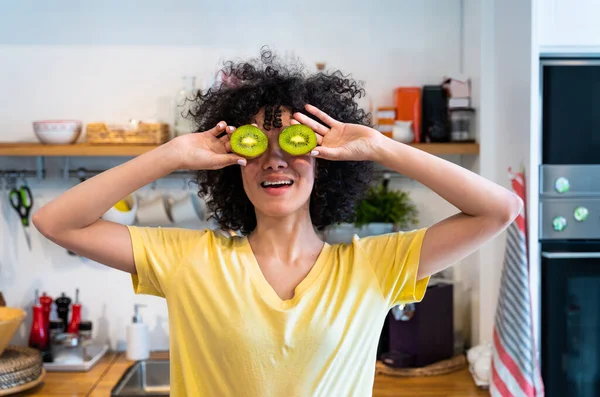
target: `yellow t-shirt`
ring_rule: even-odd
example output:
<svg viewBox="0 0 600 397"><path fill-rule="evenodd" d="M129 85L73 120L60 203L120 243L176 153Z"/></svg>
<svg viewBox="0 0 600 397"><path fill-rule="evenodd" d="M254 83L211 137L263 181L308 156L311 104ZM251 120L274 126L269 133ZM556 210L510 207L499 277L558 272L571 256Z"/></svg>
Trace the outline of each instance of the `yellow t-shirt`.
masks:
<svg viewBox="0 0 600 397"><path fill-rule="evenodd" d="M167 299L170 331L171 396L291 397L302 396L321 397L372 396L377 347L383 323L389 309L398 304L419 301L423 298L429 278L417 281L416 276L425 229L361 238L355 237L351 244L325 245L309 274L298 286L293 299L282 301L263 276L246 237L227 237L211 230L190 230L178 228L154 228L130 226L137 275L132 276L135 293L156 295Z"/></svg>

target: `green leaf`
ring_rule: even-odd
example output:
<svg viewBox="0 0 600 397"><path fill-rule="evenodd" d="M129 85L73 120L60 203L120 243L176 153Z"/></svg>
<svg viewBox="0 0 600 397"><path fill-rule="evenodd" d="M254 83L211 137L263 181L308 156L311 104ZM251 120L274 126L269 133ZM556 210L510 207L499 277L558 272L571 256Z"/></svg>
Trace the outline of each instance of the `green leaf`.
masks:
<svg viewBox="0 0 600 397"><path fill-rule="evenodd" d="M361 227L369 223L391 223L402 229L406 229L418 223L418 211L407 192L400 190L388 190L385 185L379 184L371 188L364 199L360 201L357 207L355 225Z"/></svg>

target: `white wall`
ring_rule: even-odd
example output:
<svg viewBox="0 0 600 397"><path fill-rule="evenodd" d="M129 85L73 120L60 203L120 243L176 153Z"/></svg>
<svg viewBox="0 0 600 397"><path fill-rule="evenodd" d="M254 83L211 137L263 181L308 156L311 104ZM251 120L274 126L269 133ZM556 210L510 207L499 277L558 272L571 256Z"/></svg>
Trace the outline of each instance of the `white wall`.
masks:
<svg viewBox="0 0 600 397"><path fill-rule="evenodd" d="M470 36L474 37L466 51L478 56L467 57L466 67L479 71L480 82L479 105L481 109L479 121L481 150L480 157L480 175L511 189L507 169L519 170L523 165L528 185L533 178L533 186L527 186L530 198L536 188L537 168L532 166L530 131L532 109L531 96L533 59L532 46L532 0L487 0L475 1L465 0L466 15L480 22L472 22ZM473 343L491 342L502 267L504 259L505 237L505 232L479 250L479 278L473 288ZM529 224L536 223L537 202L528 201Z"/></svg>
<svg viewBox="0 0 600 397"><path fill-rule="evenodd" d="M531 86L530 97L531 108L530 109L529 164L527 208L528 212L528 239L530 282L534 335L539 355L539 350L541 343L541 333L540 329L541 315L541 246L539 242L539 188L540 184L538 171L542 161L541 152L542 148L540 86L540 74L539 65L540 55L541 27L543 16L542 10L544 6L540 0L531 0L531 24L530 81Z"/></svg>
<svg viewBox="0 0 600 397"><path fill-rule="evenodd" d="M531 80L531 1L515 0L495 1L494 14L494 97L493 102L495 128L485 145L490 144L497 155L495 163L490 167L495 180L509 188L508 167L518 170L523 165L527 179L531 176L529 131L531 106L530 100ZM484 340L491 341L492 330L504 257L505 235L492 241L494 254L489 257L481 256L481 289L483 293L481 300L487 309L481 310L480 335Z"/></svg>
<svg viewBox="0 0 600 397"><path fill-rule="evenodd" d="M482 19L483 7L480 0L463 0L463 62L463 73L471 78L472 86L472 105L476 110L475 114L477 134L480 144L487 128L484 124L489 109L481 106L484 99L483 95L490 92L487 86L490 82L486 78L483 62L491 51L488 47L481 46L483 41L482 30L484 23ZM456 301L463 302L463 315L466 320L464 328L471 342L475 343L479 340L480 275L480 253L476 252L457 266L455 271L457 279L462 280L463 290L461 296L455 296ZM481 173L486 159L495 153L487 153L479 156L471 169L475 172ZM481 150L486 149L481 146Z"/></svg>
<svg viewBox="0 0 600 397"><path fill-rule="evenodd" d="M4 4L0 16L0 141L34 141L31 120L50 118L76 118L86 121L118 121L133 118L169 118L170 100L179 87L181 75L192 74L201 79L213 73L219 60L233 56L256 55L261 45L268 44L283 54L301 56L311 69L316 61L326 61L329 68L340 68L365 81L376 105L392 104L392 89L398 85L439 83L441 76L458 71L460 62L460 9L458 0L382 1L375 5L359 0L322 2L308 1L300 5L264 1L252 2L232 1L218 5L214 2L167 2L154 0L143 3L108 1L97 3L64 1L48 5L32 1ZM151 325L154 347L161 350L168 346L165 302L152 297L134 297L126 274L69 256L60 248L32 234L34 250L28 253L20 228L12 223L0 229L1 242L16 240L18 251L3 248L0 252L0 287L10 305L30 307L36 287L54 296L64 291L72 296L76 287L80 288L85 317L94 321L100 339L109 338L113 347L122 347L125 323L130 321L134 301L147 303L149 307L144 318ZM409 187L420 208L422 224L430 224L456 212L439 198L414 182L398 180L399 186ZM42 204L76 182L57 180L56 172L62 165L59 158L47 161L53 175L41 184L31 181L38 204ZM94 168L109 167L124 159L96 159L74 158L71 165ZM32 168L36 164L32 158L0 158L0 168ZM26 341L29 325L27 321L14 341L22 344ZM181 192L177 183L166 188Z"/></svg>
<svg viewBox="0 0 600 397"><path fill-rule="evenodd" d="M407 0L379 2L376 7L362 1L305 2L302 7L264 0L249 5L242 1L228 2L226 15L224 9L189 1L172 4L155 0L129 10L126 3L111 1L81 6L78 1L62 2L64 9L40 5L28 7L28 2L16 3L0 14L0 60L2 66L0 104L4 114L0 121L0 140L33 139L30 124L31 119L51 117L77 117L87 121L136 117L167 117L170 110L167 99L179 88L181 75L194 74L201 80L212 74L221 58L256 55L261 45L266 44L284 54L301 56L312 69L316 61L325 61L330 68L340 68L365 82L376 103L391 103L393 86L437 82L444 73L455 72L458 65L458 27L459 15L458 0L441 2L433 0L414 3Z"/></svg>

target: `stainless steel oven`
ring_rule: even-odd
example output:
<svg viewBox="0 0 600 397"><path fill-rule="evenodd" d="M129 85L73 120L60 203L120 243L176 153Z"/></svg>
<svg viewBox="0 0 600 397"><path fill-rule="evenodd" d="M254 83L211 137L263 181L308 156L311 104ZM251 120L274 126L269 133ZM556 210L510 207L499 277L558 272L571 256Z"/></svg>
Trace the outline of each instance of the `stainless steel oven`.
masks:
<svg viewBox="0 0 600 397"><path fill-rule="evenodd" d="M547 396L590 397L600 397L600 165L542 165L540 177L540 218L541 262L541 367Z"/></svg>
<svg viewBox="0 0 600 397"><path fill-rule="evenodd" d="M595 57L578 58L565 56L558 58L542 58L540 62L541 144L539 231L541 250L541 282L540 287L541 317L540 331L541 343L541 368L547 397L600 397L600 54Z"/></svg>

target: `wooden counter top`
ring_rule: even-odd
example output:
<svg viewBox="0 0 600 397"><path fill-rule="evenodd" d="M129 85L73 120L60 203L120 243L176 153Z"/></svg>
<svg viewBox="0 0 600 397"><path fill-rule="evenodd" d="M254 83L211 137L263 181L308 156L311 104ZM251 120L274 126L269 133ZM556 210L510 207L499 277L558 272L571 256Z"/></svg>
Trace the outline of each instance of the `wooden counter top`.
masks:
<svg viewBox="0 0 600 397"><path fill-rule="evenodd" d="M133 363L127 360L124 353L107 353L99 363L88 372L84 373L49 372L41 385L27 392L19 394L19 396L68 397L110 397L110 392L125 371ZM376 375L373 397L480 397L489 396L489 392L479 390L474 384L468 370L464 369L447 375L413 378L404 378ZM152 359L168 359L168 353L152 353Z"/></svg>
<svg viewBox="0 0 600 397"><path fill-rule="evenodd" d="M94 367L87 372L47 372L46 376L42 384L26 392L21 393L17 396L38 397L65 397L88 396L90 391L94 389L97 384L103 378L114 363L120 358L120 354L111 353L107 353ZM105 396L110 396L110 391Z"/></svg>

